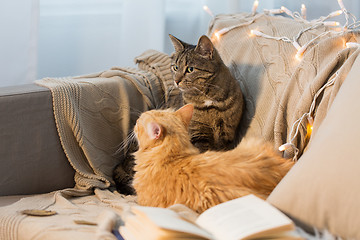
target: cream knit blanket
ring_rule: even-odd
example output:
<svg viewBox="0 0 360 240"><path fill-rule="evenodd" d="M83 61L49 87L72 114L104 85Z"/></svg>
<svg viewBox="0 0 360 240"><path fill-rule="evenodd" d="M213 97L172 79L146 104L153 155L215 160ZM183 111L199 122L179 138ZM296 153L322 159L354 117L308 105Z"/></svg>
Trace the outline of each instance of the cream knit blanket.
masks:
<svg viewBox="0 0 360 240"><path fill-rule="evenodd" d="M138 70L131 69L111 68L113 69L96 74L72 78L64 78L58 79L50 78L39 80L35 83L49 88L52 92L54 113L56 124L62 145L70 163L76 171L75 176L76 188L83 189L90 189L95 187L103 189L113 184L112 171L119 162L119 157L116 153L124 140L132 129L134 123L141 112L154 108L161 104L163 93L161 84L154 74Z"/></svg>

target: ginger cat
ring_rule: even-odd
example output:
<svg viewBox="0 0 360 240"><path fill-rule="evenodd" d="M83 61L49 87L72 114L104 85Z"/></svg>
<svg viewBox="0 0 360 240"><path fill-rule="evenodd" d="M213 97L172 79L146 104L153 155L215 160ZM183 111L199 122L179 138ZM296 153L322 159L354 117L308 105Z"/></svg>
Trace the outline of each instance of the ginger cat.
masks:
<svg viewBox="0 0 360 240"><path fill-rule="evenodd" d="M188 104L176 111L170 110L153 110L143 113L137 121L134 131L139 144L139 149L134 153L135 159L135 174L133 182L138 198L138 203L145 206L166 207L176 204L183 204L199 213L213 206L223 202L249 194L254 194L265 199L288 171L293 166L294 162L280 157L271 146L255 139L241 142L235 149L224 152L209 151L202 153L191 144L188 129L193 112L193 105Z"/></svg>

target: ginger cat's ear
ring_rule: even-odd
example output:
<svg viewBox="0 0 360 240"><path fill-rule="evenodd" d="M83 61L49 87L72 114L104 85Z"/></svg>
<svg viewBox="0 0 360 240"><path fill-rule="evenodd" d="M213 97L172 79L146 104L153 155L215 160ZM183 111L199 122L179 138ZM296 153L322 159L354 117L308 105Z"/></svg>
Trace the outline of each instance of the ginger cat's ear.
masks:
<svg viewBox="0 0 360 240"><path fill-rule="evenodd" d="M190 123L193 114L194 106L191 104L187 104L176 111L175 114L181 118L181 119L184 123L186 127L188 127Z"/></svg>
<svg viewBox="0 0 360 240"><path fill-rule="evenodd" d="M147 124L147 130L146 128L147 133L151 140L152 139L159 139L161 137L162 133L163 133L162 128L159 124L155 122L152 122Z"/></svg>

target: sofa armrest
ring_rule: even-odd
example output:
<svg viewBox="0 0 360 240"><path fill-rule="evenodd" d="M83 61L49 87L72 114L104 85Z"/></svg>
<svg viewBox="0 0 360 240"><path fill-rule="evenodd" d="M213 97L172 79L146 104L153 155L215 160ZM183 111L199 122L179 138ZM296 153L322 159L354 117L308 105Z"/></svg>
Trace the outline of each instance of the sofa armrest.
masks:
<svg viewBox="0 0 360 240"><path fill-rule="evenodd" d="M12 87L4 87L0 88L0 196L14 195L33 194L42 193L74 186L74 171L68 162L60 143L56 128L52 107L52 97L49 89L32 84Z"/></svg>

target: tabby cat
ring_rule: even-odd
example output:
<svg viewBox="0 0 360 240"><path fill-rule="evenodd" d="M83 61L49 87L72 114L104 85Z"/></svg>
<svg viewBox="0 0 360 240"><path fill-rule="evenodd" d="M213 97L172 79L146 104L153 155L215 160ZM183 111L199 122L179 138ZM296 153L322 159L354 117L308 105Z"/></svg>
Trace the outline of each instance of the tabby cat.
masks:
<svg viewBox="0 0 360 240"><path fill-rule="evenodd" d="M242 115L243 107L243 95L239 83L231 74L228 68L224 63L211 41L208 37L204 35L200 37L196 46L185 43L169 34L175 49L175 53L171 56L172 60L171 70L172 70L175 83L181 90L184 104L193 104L195 108L194 115L190 124L189 129L192 143L202 152L206 150L224 150L232 148L236 145L235 142L236 130L238 126Z"/></svg>
<svg viewBox="0 0 360 240"><path fill-rule="evenodd" d="M273 147L258 140L244 140L233 150L219 152L215 151L200 152L190 141L188 130L194 109L192 104L188 104L176 111L170 110L153 110L143 113L137 121L134 131L140 148L134 153L135 159L135 173L133 182L138 198L138 203L145 206L164 207L179 203L185 205L199 213L219 203L249 194L254 194L264 199L268 196L273 189L293 165L292 161L282 158L274 151Z"/></svg>

